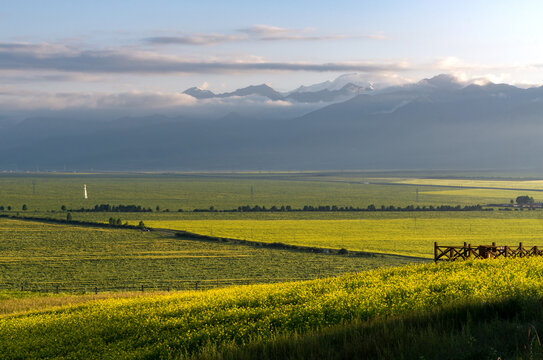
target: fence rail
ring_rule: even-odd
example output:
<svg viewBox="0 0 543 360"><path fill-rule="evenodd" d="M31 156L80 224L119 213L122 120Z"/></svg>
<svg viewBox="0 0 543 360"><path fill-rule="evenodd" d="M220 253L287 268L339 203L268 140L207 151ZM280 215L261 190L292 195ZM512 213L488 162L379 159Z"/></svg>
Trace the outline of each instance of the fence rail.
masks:
<svg viewBox="0 0 543 360"><path fill-rule="evenodd" d="M0 283L0 290L11 290L40 293L62 293L87 294L107 292L141 292L170 291L195 290L202 290L227 287L231 286L268 284L284 282L297 281L314 280L315 278L306 278L265 278L243 279L208 279L174 280L161 282L109 283L109 284L89 282L8 282Z"/></svg>
<svg viewBox="0 0 543 360"><path fill-rule="evenodd" d="M524 247L522 242L520 242L518 247L514 246L498 246L493 241L492 245L484 245L474 246L466 243L462 246L440 246L436 241L434 244L434 261L452 261L472 259L490 259L503 257L504 258L514 258L536 256L543 256L543 251L538 246L528 247Z"/></svg>

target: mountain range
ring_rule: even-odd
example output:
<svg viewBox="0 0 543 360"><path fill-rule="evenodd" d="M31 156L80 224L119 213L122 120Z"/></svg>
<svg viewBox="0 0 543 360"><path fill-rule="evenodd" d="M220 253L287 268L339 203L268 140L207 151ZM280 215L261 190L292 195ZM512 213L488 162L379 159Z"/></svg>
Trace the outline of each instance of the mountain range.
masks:
<svg viewBox="0 0 543 360"><path fill-rule="evenodd" d="M231 92L216 94L211 91L201 89L197 87L193 87L186 90L183 93L200 100L204 99L236 97L255 96L259 96L267 98L274 101L282 100L303 103L320 103L318 102L328 103L346 100L365 92L373 90L371 87L363 87L352 83L348 83L338 89L320 88L317 90L299 88L287 94L282 94L276 91L268 85L264 84L242 88Z"/></svg>
<svg viewBox="0 0 543 360"><path fill-rule="evenodd" d="M0 170L140 170L237 170L404 169L507 169L542 168L543 138L543 86L524 89L510 85L489 83L481 85L460 82L448 75L440 75L417 83L371 91L365 89L344 101L332 103L298 117L260 120L256 117L240 115L234 110L218 118L194 118L183 115L169 116L126 117L115 120L60 118L30 118L15 124L7 123L0 129ZM265 85L254 86L223 94L192 88L184 93L203 99L216 97L261 96L288 101L312 101L334 97L334 91L359 91L347 83L339 89L320 88L304 89L282 95Z"/></svg>

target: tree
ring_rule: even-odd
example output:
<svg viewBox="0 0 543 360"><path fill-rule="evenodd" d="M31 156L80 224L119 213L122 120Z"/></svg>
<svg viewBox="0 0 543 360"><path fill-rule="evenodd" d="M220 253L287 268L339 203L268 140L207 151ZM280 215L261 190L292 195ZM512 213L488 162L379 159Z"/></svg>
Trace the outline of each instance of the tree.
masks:
<svg viewBox="0 0 543 360"><path fill-rule="evenodd" d="M27 209L27 205L25 204L23 204L22 209L24 211L28 210Z"/></svg>
<svg viewBox="0 0 543 360"><path fill-rule="evenodd" d="M71 213L67 213L66 220L67 222L71 222L72 220L72 215Z"/></svg>
<svg viewBox="0 0 543 360"><path fill-rule="evenodd" d="M62 205L61 208L62 211L66 211L66 209L67 209L65 205Z"/></svg>
<svg viewBox="0 0 543 360"><path fill-rule="evenodd" d="M11 211L12 209L12 207L8 205L7 208L8 211Z"/></svg>
<svg viewBox="0 0 543 360"><path fill-rule="evenodd" d="M159 212L160 212L160 206L157 205L156 207L156 211Z"/></svg>
<svg viewBox="0 0 543 360"><path fill-rule="evenodd" d="M526 195L523 196L518 196L516 199L516 203L519 205L530 205L534 203L534 198Z"/></svg>
<svg viewBox="0 0 543 360"><path fill-rule="evenodd" d="M145 225L143 221L140 221L138 225L139 228L141 229L145 229Z"/></svg>

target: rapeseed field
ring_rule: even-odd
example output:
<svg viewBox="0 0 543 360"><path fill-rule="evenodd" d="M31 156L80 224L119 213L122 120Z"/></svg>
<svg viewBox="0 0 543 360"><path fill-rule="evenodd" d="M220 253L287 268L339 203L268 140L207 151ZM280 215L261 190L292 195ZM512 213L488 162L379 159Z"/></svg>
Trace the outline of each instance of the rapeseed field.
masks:
<svg viewBox="0 0 543 360"><path fill-rule="evenodd" d="M461 245L466 242L476 245L490 244L494 242L505 245L515 245L522 241L525 245L543 245L543 219L538 218L458 216L428 216L411 213L409 215L401 214L395 217L330 220L323 219L313 220L192 220L166 221L147 221L148 226L181 230L212 236L267 242L280 242L288 244L321 247L326 248L387 253L429 258L433 256L433 243L437 242L442 245Z"/></svg>
<svg viewBox="0 0 543 360"><path fill-rule="evenodd" d="M194 291L129 299L109 299L52 310L8 316L0 319L0 357L7 359L24 357L31 358L165 358L196 355L207 349L218 351L223 347L242 347L274 340L279 336L294 336L321 329L415 313L420 315L456 304L475 304L479 306L509 299L517 299L520 312L522 302L543 297L543 260L539 258L486 260L406 266L399 268L372 270L327 279L269 285L257 285L205 291Z"/></svg>

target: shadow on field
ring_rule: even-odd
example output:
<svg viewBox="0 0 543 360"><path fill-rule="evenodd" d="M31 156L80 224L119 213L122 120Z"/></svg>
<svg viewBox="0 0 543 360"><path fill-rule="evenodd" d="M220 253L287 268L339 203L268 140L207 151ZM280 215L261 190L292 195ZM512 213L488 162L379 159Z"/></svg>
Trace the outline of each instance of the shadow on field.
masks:
<svg viewBox="0 0 543 360"><path fill-rule="evenodd" d="M196 357L200 359L388 359L494 359L543 359L543 315L543 299L518 299L514 298L487 304L468 304L443 307L444 308L387 319L375 319L371 321L346 324L302 335L288 335L280 336L269 342L256 342L243 347L229 346L221 351L210 349L205 350Z"/></svg>

